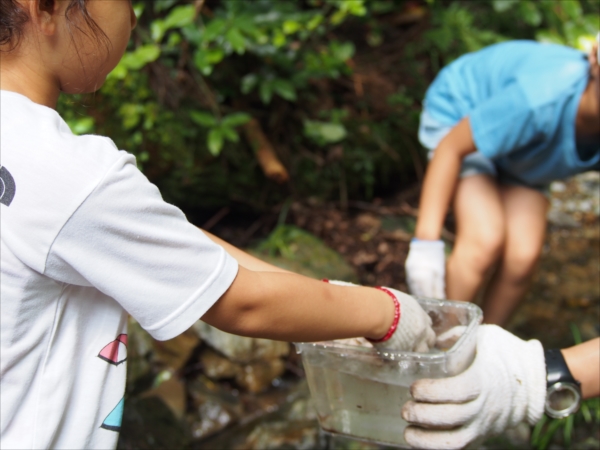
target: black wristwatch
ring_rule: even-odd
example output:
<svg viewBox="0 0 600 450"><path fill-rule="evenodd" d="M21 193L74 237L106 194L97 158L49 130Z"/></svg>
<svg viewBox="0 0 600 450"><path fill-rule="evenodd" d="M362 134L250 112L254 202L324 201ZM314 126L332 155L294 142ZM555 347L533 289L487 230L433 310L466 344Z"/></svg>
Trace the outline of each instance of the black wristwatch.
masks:
<svg viewBox="0 0 600 450"><path fill-rule="evenodd" d="M558 349L549 349L545 351L545 357L547 372L547 390L545 404L545 411L548 416L558 419L566 417L578 411L582 400L580 382L574 379L565 361L561 351Z"/></svg>

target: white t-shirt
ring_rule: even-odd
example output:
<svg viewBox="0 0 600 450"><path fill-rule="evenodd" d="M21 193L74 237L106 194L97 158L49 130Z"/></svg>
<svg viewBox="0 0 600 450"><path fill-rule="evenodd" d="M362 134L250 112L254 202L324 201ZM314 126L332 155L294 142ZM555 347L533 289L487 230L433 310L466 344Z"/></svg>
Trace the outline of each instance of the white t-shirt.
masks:
<svg viewBox="0 0 600 450"><path fill-rule="evenodd" d="M37 104L18 94L2 91L0 101L1 312L0 317L0 447L8 449L33 448L108 449L116 446L122 415L127 349L127 313L131 314L155 339L169 339L186 330L206 312L230 286L237 273L237 262L189 222L178 208L163 202L158 189L137 169L134 156L117 149L110 139L97 136L75 136L56 111Z"/></svg>

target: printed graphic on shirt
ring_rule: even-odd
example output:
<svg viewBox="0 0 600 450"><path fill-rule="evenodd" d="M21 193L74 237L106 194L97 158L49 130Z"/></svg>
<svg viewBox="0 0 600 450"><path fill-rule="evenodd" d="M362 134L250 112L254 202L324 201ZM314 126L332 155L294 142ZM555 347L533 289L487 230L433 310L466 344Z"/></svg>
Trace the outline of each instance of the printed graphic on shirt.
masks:
<svg viewBox="0 0 600 450"><path fill-rule="evenodd" d="M13 199L15 195L16 188L14 180L11 174L3 165L0 169L0 203L9 206Z"/></svg>
<svg viewBox="0 0 600 450"><path fill-rule="evenodd" d="M120 334L116 339L108 344L102 349L98 355L98 357L107 362L114 365L118 365L126 361L127 357L127 334Z"/></svg>
<svg viewBox="0 0 600 450"><path fill-rule="evenodd" d="M104 420L101 426L101 428L111 431L120 432L122 421L124 405L124 398L122 398L117 405L109 414Z"/></svg>

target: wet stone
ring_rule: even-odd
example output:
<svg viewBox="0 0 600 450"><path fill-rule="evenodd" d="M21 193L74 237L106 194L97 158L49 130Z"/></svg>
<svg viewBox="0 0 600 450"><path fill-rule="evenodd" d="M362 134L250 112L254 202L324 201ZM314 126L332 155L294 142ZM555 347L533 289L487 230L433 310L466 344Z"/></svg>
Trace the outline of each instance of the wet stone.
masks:
<svg viewBox="0 0 600 450"><path fill-rule="evenodd" d="M154 361L157 366L174 371L178 371L183 367L190 357L194 349L200 342L198 335L190 329L170 340L164 341L154 341Z"/></svg>
<svg viewBox="0 0 600 450"><path fill-rule="evenodd" d="M289 343L264 339L242 337L221 331L201 321L197 321L193 328L203 340L213 348L233 361L241 363L246 363L263 360L269 360L288 355L290 348Z"/></svg>
<svg viewBox="0 0 600 450"><path fill-rule="evenodd" d="M285 365L283 361L279 359L274 359L270 360L260 361L245 365L242 370L238 372L235 379L237 384L244 389L252 393L257 393L265 390L272 384L273 380L282 375L285 369Z"/></svg>
<svg viewBox="0 0 600 450"><path fill-rule="evenodd" d="M196 379L188 383L188 390L191 401L191 409L187 416L187 420L192 438L197 440L206 438L220 431L238 421L244 414L244 409L239 397L218 384L213 382L204 376L201 376Z"/></svg>
<svg viewBox="0 0 600 450"><path fill-rule="evenodd" d="M210 378L216 380L227 378L234 378L241 369L240 365L233 362L221 355L210 349L205 349L201 354L200 359L204 374Z"/></svg>
<svg viewBox="0 0 600 450"><path fill-rule="evenodd" d="M170 378L162 382L155 387L147 391L140 395L140 398L144 398L155 397L160 399L169 408L176 418L180 419L184 416L186 405L186 395L184 383L176 377L171 375Z"/></svg>

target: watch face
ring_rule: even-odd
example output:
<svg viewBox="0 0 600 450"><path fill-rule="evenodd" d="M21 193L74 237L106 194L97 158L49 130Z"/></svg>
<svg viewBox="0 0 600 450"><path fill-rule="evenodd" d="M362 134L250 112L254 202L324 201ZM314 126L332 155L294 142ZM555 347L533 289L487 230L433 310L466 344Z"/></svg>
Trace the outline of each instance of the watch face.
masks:
<svg viewBox="0 0 600 450"><path fill-rule="evenodd" d="M563 418L577 411L581 402L581 393L579 387L573 383L565 382L558 382L549 387L547 391L545 410L550 417L557 418Z"/></svg>

